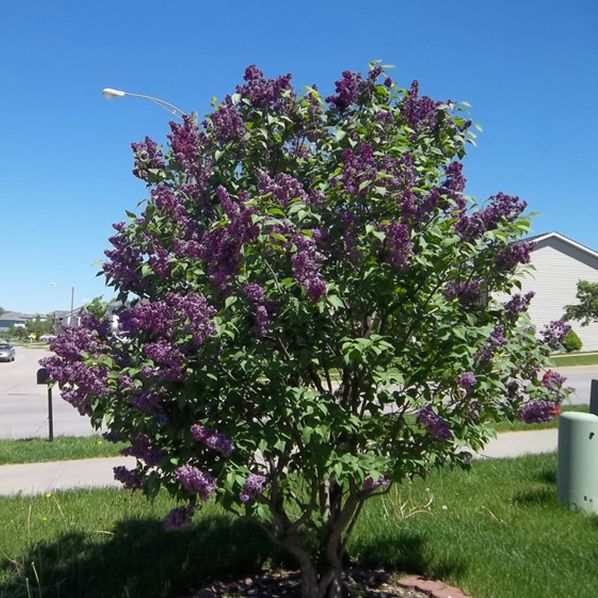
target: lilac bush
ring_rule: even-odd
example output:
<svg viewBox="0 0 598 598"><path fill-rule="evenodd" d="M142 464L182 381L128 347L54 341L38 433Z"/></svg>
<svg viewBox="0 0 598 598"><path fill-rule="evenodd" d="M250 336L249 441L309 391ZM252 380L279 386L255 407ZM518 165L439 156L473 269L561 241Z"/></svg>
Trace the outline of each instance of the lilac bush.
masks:
<svg viewBox="0 0 598 598"><path fill-rule="evenodd" d="M148 138L133 145L135 175L148 185L147 201L127 222L117 223L102 271L122 302L117 330L106 324L104 305L92 303L79 329L66 328L50 345L55 354L44 362L65 398L112 439L128 439L136 469L117 468L115 478L151 497L163 487L181 502L165 519L167 529L188 524L204 500L215 500L232 513L257 518L300 564L303 597L339 596L344 551L362 504L409 478L446 463L468 466L462 445L478 451L488 439L488 423L503 416L538 421L568 392L555 374L542 378L549 352L562 336L563 323L554 324L537 337L526 313L531 297L516 294L518 279L527 267L531 245L520 240L528 229L524 200L499 192L479 206L465 193L466 182L461 161L473 134L464 106L420 95L417 81L404 90L376 63L367 75L344 71L332 95L323 99L314 85L299 94L287 74L270 80L255 65L247 68L243 82L202 121L190 115L172 124L165 148ZM496 297L513 294L505 303Z"/></svg>

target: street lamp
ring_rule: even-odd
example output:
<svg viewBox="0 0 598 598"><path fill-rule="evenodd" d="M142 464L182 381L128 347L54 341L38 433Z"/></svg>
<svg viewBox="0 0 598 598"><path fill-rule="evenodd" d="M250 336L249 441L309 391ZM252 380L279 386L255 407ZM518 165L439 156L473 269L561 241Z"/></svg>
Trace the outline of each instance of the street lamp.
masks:
<svg viewBox="0 0 598 598"><path fill-rule="evenodd" d="M122 98L120 97L128 96L140 98L149 100L174 115L180 117L185 116L185 112L173 104L162 99L153 96L125 91L118 89L107 87L102 90L102 95L107 99Z"/></svg>
<svg viewBox="0 0 598 598"><path fill-rule="evenodd" d="M73 285L71 288L71 294L70 311L68 321L68 325L71 326L72 324L74 312L74 302L75 288ZM56 287L60 286L64 288L67 288L62 285L59 285L55 282L53 282L49 285Z"/></svg>

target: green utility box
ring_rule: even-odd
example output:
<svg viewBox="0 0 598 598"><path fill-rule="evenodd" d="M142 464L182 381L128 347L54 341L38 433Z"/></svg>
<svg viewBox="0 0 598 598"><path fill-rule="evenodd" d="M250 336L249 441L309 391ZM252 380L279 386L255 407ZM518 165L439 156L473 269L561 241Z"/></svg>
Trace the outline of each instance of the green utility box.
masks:
<svg viewBox="0 0 598 598"><path fill-rule="evenodd" d="M558 499L567 502L570 506L588 513L598 514L598 416L590 413L566 412L560 416L558 441L557 492Z"/></svg>

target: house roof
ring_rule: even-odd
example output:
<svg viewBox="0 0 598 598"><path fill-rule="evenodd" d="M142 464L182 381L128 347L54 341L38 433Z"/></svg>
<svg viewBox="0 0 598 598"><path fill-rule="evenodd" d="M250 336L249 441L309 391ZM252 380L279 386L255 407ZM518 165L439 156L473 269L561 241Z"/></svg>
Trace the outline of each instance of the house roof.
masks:
<svg viewBox="0 0 598 598"><path fill-rule="evenodd" d="M595 251L586 246L563 235L555 231L545 233L525 238L526 241L533 241L537 243L544 241L557 240L577 249L593 259L598 260L598 252Z"/></svg>
<svg viewBox="0 0 598 598"><path fill-rule="evenodd" d="M35 316L18 312L10 312L6 311L0 315L0 320L5 321L10 321L25 322L31 320L35 318Z"/></svg>

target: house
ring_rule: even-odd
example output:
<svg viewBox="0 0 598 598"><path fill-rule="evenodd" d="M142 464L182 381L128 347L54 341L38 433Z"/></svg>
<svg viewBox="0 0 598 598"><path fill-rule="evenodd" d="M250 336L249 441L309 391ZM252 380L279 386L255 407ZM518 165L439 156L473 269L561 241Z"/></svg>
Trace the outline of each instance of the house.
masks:
<svg viewBox="0 0 598 598"><path fill-rule="evenodd" d="M577 303L576 295L578 280L598 281L598 252L583 245L556 232L551 232L527 238L537 244L531 253L531 263L536 269L522 281L522 294L533 290L535 294L529 308L529 314L533 322L539 330L550 321L559 319L564 316L566 306ZM598 323L583 327L579 322L569 322L582 341L584 351L598 350Z"/></svg>
<svg viewBox="0 0 598 598"><path fill-rule="evenodd" d="M0 315L0 331L6 331L13 326L18 327L24 328L27 322L34 319L36 317L31 314L26 314L18 312L5 312Z"/></svg>

